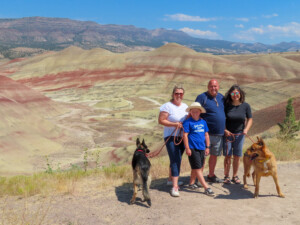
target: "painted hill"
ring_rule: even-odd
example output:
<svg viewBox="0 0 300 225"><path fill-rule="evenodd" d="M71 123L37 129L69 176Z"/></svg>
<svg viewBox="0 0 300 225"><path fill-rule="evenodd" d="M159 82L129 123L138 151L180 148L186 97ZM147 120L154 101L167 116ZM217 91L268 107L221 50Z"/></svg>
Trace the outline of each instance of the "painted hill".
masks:
<svg viewBox="0 0 300 225"><path fill-rule="evenodd" d="M49 155L50 160L63 166L68 166L72 163L82 163L84 149L88 147L89 161L95 162L95 155L100 154L101 165L113 162L125 162L130 158L135 147L134 141L137 136L144 137L151 146L152 151L161 147L162 143L162 126L157 124L159 106L169 100L171 91L174 85L178 83L183 83L186 89L185 102L189 104L194 101L197 95L207 89L207 83L209 79L214 78L218 79L221 85L220 93L225 93L233 83L239 83L247 93L246 100L251 106L254 113L254 124L251 134L257 134L265 131L283 120L287 99L291 97L296 98L294 104L297 118L300 119L300 95L299 91L300 77L300 52L289 53L258 55L254 54L237 56L231 55L219 56L197 52L181 45L171 43L154 50L146 52L113 53L99 48L87 50L76 47L70 47L58 52L49 52L26 59L19 59L0 63L0 74L5 81L0 83L4 86L0 91L4 97L1 104L8 104L7 98L13 99L11 107L17 107L10 109L5 105L1 106L1 117L11 121L18 121L13 124L27 124L16 127L12 131L8 122L2 124L0 144L9 146L5 151L12 155L24 151L28 153L27 158L39 158L37 165L33 165L29 160L24 164L29 171L45 166L45 161L42 156ZM36 134L36 144L24 145L17 132L26 132L30 134ZM22 96L27 104L35 99L40 99L34 106L20 105L21 100L15 95ZM32 94L24 95L18 92L25 89ZM14 132L16 134L10 139L5 138ZM21 114L12 114L15 109ZM34 118L39 118L38 122L33 122ZM17 146L11 144L15 142L21 144ZM39 143L45 143L41 146L35 147ZM0 154L0 163L4 156ZM23 106L28 110L23 112ZM50 126L43 125L51 122ZM8 81L11 85L7 88ZM30 128L29 124L35 124Z"/></svg>

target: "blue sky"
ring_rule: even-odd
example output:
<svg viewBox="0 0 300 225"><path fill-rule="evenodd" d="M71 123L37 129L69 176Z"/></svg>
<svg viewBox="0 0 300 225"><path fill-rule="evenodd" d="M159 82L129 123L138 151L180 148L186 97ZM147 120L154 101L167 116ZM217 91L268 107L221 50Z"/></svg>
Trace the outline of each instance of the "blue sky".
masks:
<svg viewBox="0 0 300 225"><path fill-rule="evenodd" d="M84 21L92 21L103 24L133 25L140 28L153 29L161 28L179 30L183 31L194 37L225 40L237 42L251 43L258 42L266 44L274 44L282 42L300 41L300 0L180 0L89 0L1 0L0 5L0 18L18 18L35 16L67 18Z"/></svg>

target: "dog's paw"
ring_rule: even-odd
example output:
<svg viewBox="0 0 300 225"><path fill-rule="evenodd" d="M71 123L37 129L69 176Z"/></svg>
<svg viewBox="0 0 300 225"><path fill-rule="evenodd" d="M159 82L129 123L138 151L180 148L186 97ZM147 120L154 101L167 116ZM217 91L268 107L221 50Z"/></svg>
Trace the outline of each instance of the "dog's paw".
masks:
<svg viewBox="0 0 300 225"><path fill-rule="evenodd" d="M244 184L243 188L246 189L248 189L248 185L246 184Z"/></svg>
<svg viewBox="0 0 300 225"><path fill-rule="evenodd" d="M258 198L258 193L255 193L253 197L256 198Z"/></svg>
<svg viewBox="0 0 300 225"><path fill-rule="evenodd" d="M131 205L135 203L135 200L131 200L130 202L130 206Z"/></svg>
<svg viewBox="0 0 300 225"><path fill-rule="evenodd" d="M278 196L282 198L285 198L285 195L281 193L278 195Z"/></svg>

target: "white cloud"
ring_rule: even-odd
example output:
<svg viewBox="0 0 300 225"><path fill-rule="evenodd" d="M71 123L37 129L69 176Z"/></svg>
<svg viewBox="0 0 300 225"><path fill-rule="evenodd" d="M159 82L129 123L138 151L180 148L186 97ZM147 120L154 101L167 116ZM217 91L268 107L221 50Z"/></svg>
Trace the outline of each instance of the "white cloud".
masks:
<svg viewBox="0 0 300 225"><path fill-rule="evenodd" d="M270 15L264 15L261 17L269 19L275 17L279 16L278 15L277 13L274 13Z"/></svg>
<svg viewBox="0 0 300 225"><path fill-rule="evenodd" d="M244 25L242 24L236 24L235 27L240 28L244 28Z"/></svg>
<svg viewBox="0 0 300 225"><path fill-rule="evenodd" d="M236 18L236 20L245 22L249 22L250 19L248 18Z"/></svg>
<svg viewBox="0 0 300 225"><path fill-rule="evenodd" d="M215 25L209 25L209 27L216 29L218 27Z"/></svg>
<svg viewBox="0 0 300 225"><path fill-rule="evenodd" d="M294 22L290 22L292 23L287 24L284 26L276 26L272 25L256 27L251 28L245 31L240 32L234 35L237 38L243 40L255 41L255 40L258 36L263 35L264 35L265 39L266 37L271 39L283 37L289 37L293 38L298 39L300 38L300 23Z"/></svg>
<svg viewBox="0 0 300 225"><path fill-rule="evenodd" d="M192 29L187 27L185 27L181 29L180 30L192 36L197 37L212 39L221 39L221 38L216 32L208 31L204 31L196 29Z"/></svg>
<svg viewBox="0 0 300 225"><path fill-rule="evenodd" d="M198 16L192 16L184 14L183 14L177 13L179 14L167 15L166 14L167 19L173 20L176 21L183 21L200 22L206 22L216 20L215 18L202 18Z"/></svg>

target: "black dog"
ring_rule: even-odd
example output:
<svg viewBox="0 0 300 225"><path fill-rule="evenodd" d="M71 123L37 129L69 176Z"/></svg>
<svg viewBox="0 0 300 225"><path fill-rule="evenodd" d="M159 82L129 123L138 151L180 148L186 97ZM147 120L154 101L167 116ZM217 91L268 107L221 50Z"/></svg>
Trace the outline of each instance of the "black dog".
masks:
<svg viewBox="0 0 300 225"><path fill-rule="evenodd" d="M143 192L144 200L142 201L147 201L148 205L151 206L151 201L149 193L149 188L151 181L150 170L151 164L149 160L145 154L150 152L150 151L145 143L144 138L141 144L139 138L137 138L136 143L137 148L136 149L134 153L132 161L133 175L133 184L134 190L132 198L130 202L130 204L136 203L135 202L138 189L138 185L141 184L143 185Z"/></svg>

